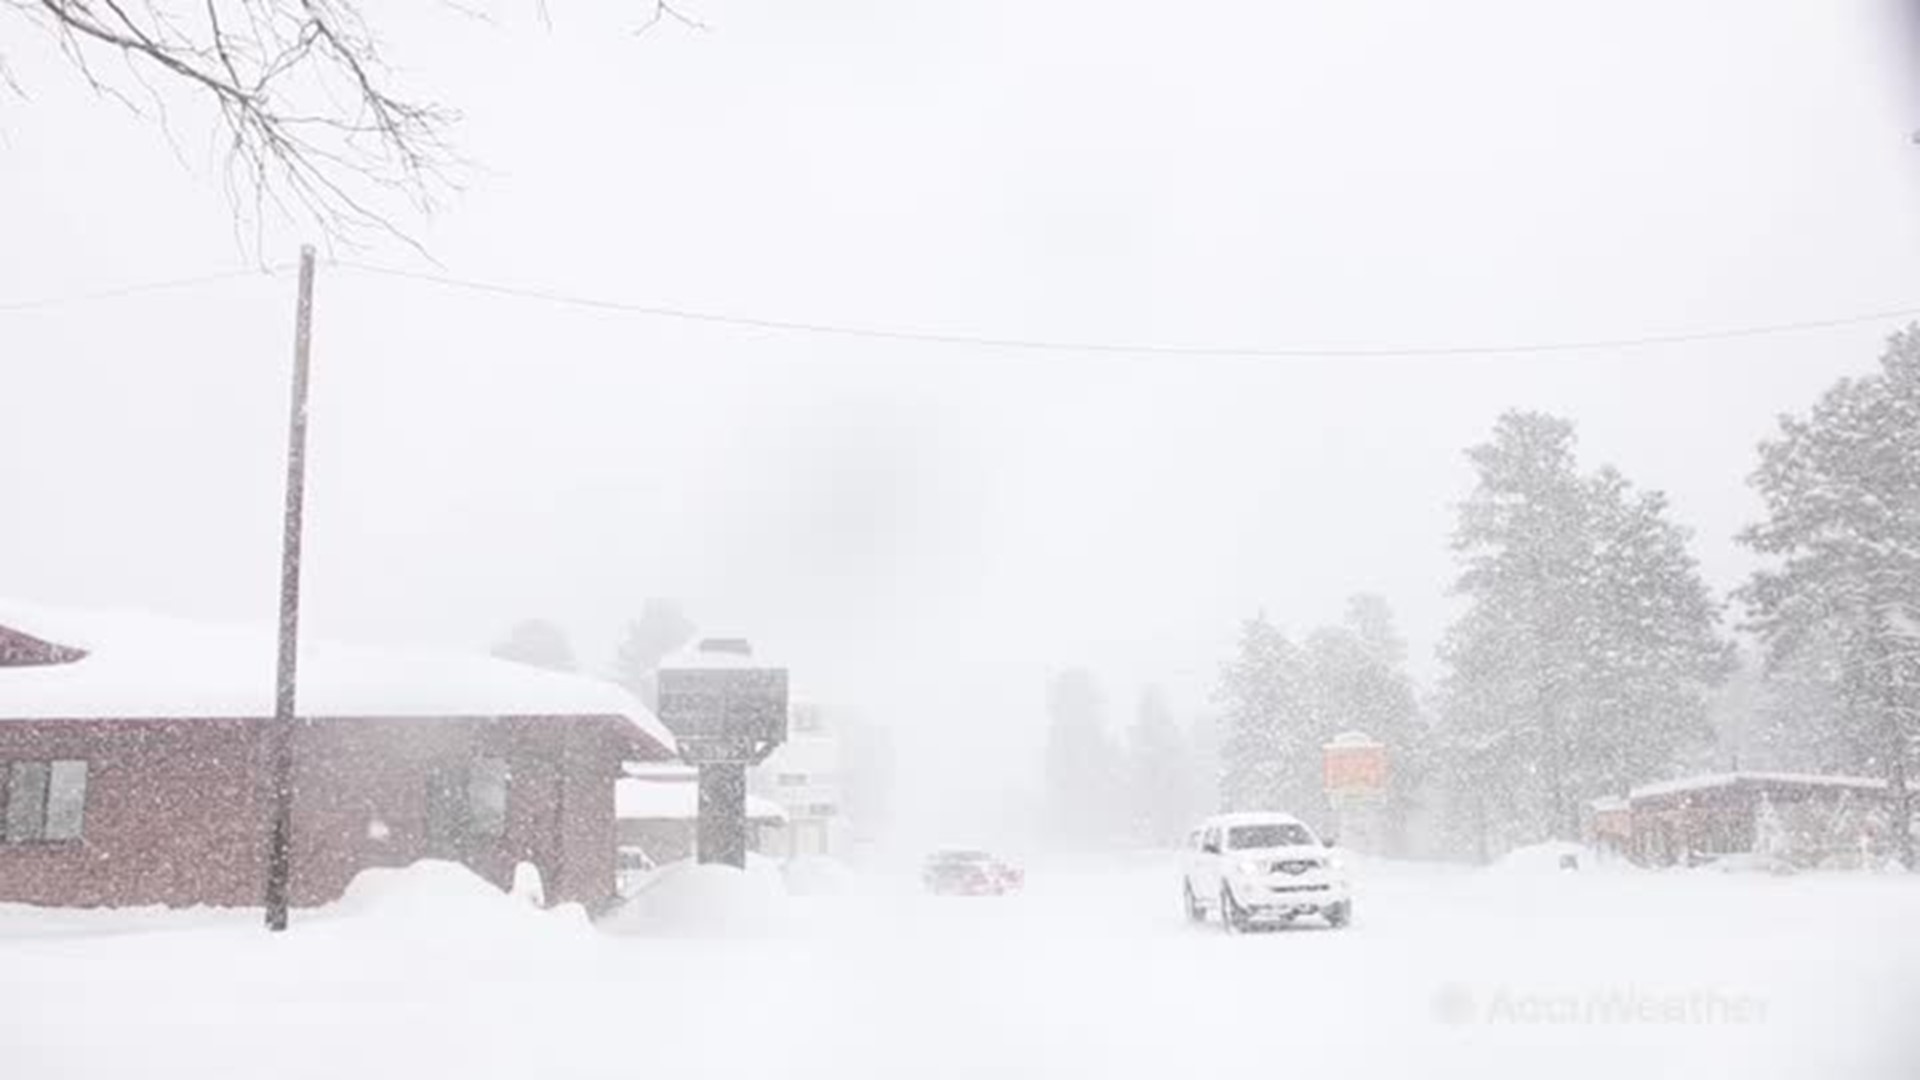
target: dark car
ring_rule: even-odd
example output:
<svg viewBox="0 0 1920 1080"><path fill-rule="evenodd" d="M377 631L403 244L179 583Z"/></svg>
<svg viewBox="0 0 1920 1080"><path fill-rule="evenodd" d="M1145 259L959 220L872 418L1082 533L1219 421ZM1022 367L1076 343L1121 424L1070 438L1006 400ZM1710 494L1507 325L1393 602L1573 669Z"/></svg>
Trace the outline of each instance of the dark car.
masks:
<svg viewBox="0 0 1920 1080"><path fill-rule="evenodd" d="M928 891L940 895L1001 895L1018 889L1024 882L1023 872L986 852L977 850L951 849L936 852L929 856L922 871L922 881Z"/></svg>

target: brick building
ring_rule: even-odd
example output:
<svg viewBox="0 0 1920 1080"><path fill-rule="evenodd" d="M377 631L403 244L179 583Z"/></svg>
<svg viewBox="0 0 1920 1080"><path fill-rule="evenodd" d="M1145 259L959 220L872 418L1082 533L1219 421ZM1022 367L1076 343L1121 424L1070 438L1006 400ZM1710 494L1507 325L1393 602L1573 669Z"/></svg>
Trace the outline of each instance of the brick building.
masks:
<svg viewBox="0 0 1920 1080"><path fill-rule="evenodd" d="M1648 866L1682 865L1733 854L1770 853L1789 861L1815 865L1829 859L1886 850L1886 827L1892 808L1885 781L1872 778L1805 774L1740 772L1696 776L1634 787L1628 796L1632 857Z"/></svg>
<svg viewBox="0 0 1920 1080"><path fill-rule="evenodd" d="M275 645L273 629L214 627L149 616L63 612L0 600L0 902L64 906L257 905L263 896L268 812L264 741L272 713ZM540 868L549 901L603 906L615 898L615 783L626 763L670 759L672 740L640 703L611 684L476 656L368 649L318 642L302 646L295 778L292 901L305 907L336 899L359 870L439 857L464 863L504 889L521 861Z"/></svg>

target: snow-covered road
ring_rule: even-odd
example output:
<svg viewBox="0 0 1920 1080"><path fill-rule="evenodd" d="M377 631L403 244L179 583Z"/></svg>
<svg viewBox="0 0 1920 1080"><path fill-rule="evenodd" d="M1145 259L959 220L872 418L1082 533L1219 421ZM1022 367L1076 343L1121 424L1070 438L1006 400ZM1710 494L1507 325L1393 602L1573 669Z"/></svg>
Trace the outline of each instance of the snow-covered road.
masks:
<svg viewBox="0 0 1920 1080"><path fill-rule="evenodd" d="M272 940L241 916L173 916L163 929L126 930L126 921L0 909L0 1076L29 1078L320 1077L981 1077L1341 1076L1346 1077L1911 1077L1920 1074L1920 948L1914 944L1920 882L1898 878L1763 878L1703 873L1507 873L1377 865L1362 869L1355 926L1342 932L1303 928L1236 938L1183 923L1169 860L1035 866L1026 894L1000 899L931 899L894 880L870 880L850 895L797 899L779 924L751 937L615 937L561 916L498 908L492 897L463 906L312 917Z"/></svg>

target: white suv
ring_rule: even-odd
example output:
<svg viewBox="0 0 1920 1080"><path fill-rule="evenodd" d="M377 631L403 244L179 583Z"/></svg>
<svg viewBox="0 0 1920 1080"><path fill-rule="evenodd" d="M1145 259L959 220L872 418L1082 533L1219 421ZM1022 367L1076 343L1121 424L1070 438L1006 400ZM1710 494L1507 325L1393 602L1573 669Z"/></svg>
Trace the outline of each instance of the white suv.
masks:
<svg viewBox="0 0 1920 1080"><path fill-rule="evenodd" d="M1244 930L1257 921L1288 922L1301 915L1318 915L1336 929L1350 922L1352 902L1348 880L1338 858L1298 819L1283 813L1252 812L1217 815L1201 823L1191 834L1182 890L1189 920L1200 923L1216 910L1229 933Z"/></svg>

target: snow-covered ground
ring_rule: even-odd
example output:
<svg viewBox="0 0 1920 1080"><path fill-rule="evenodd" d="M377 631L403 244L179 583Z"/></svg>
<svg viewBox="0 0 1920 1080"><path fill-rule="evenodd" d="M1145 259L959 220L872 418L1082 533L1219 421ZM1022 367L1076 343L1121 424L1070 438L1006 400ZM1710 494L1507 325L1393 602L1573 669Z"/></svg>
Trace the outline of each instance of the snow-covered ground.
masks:
<svg viewBox="0 0 1920 1080"><path fill-rule="evenodd" d="M299 919L292 933L270 938L244 913L56 913L0 907L0 1075L25 1078L338 1077L971 1077L1341 1076L1346 1077L1795 1077L1902 1078L1920 1075L1920 948L1914 941L1920 881L1904 878L1553 870L1523 859L1485 871L1365 863L1354 927L1338 932L1306 927L1237 938L1183 923L1171 859L1147 858L1030 866L1028 892L1000 899L919 896L908 876L858 876L819 894L783 900L759 884L729 914L743 925L669 937L641 918L590 927L576 910L542 913L476 888L447 866L375 883L340 909ZM684 886L725 889L697 873Z"/></svg>

